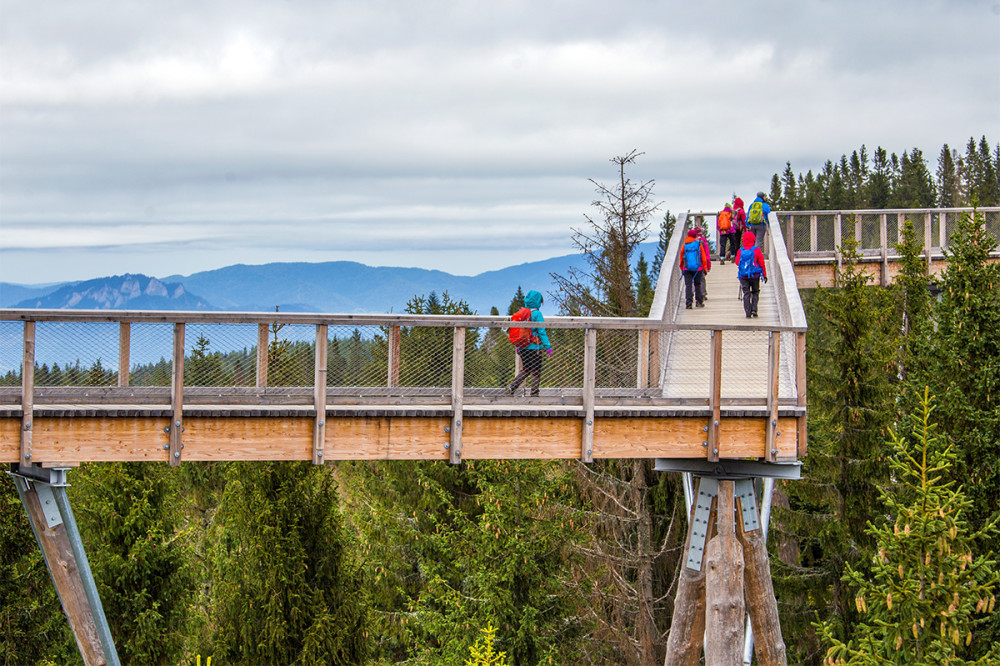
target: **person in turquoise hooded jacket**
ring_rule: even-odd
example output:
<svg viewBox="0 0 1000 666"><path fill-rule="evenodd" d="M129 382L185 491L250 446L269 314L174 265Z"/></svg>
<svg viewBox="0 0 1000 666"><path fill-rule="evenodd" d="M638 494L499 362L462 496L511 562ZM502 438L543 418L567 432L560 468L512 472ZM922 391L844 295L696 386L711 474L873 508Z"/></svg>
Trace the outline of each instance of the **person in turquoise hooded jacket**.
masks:
<svg viewBox="0 0 1000 666"><path fill-rule="evenodd" d="M508 388L508 393L513 394L525 379L530 375L530 392L532 396L538 396L542 366L542 349L548 354L552 354L552 349L544 327L531 327L531 343L524 348L516 348L522 363L522 371L517 374ZM540 292L533 290L529 290L524 299L524 306L531 310L530 321L535 322L544 322L544 318L539 309L544 300Z"/></svg>

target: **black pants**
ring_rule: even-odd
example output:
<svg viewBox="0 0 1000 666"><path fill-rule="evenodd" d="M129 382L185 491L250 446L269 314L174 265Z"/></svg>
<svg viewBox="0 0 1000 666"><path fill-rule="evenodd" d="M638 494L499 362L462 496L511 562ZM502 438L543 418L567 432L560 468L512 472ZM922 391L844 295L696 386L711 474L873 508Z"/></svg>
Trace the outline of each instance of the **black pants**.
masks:
<svg viewBox="0 0 1000 666"><path fill-rule="evenodd" d="M691 306L694 299L699 305L703 303L705 295L704 272L702 271L684 270L683 274L685 283L685 302L686 306Z"/></svg>
<svg viewBox="0 0 1000 666"><path fill-rule="evenodd" d="M511 393L519 387L526 377L531 376L530 387L531 395L538 395L539 391L540 378L542 369L542 349L517 348L517 352L522 362L522 371L516 375L509 387Z"/></svg>
<svg viewBox="0 0 1000 666"><path fill-rule="evenodd" d="M740 277L743 296L743 301L746 317L750 317L757 314L760 286L760 278Z"/></svg>
<svg viewBox="0 0 1000 666"><path fill-rule="evenodd" d="M727 256L731 254L734 255L738 252L738 248L735 232L731 233L719 233L719 256L721 260L725 260Z"/></svg>

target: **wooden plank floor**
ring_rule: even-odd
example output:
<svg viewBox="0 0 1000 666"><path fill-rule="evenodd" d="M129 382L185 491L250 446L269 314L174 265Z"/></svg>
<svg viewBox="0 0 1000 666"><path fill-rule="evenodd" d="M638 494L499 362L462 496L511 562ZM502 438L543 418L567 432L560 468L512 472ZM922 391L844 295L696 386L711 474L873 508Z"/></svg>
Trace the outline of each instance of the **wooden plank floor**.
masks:
<svg viewBox="0 0 1000 666"><path fill-rule="evenodd" d="M683 283L673 286L682 292L674 322L684 324L719 324L748 327L746 331L723 331L723 365L722 398L765 398L767 385L768 333L751 330L752 328L780 324L774 283L761 284L757 318L746 318L739 292L737 266L729 261L724 266L715 261L707 277L707 297L704 308L685 309ZM663 396L671 398L683 398L707 395L709 387L710 332L706 331L678 331L670 334ZM792 368L794 353L794 335L784 334L781 341L780 398L795 398Z"/></svg>

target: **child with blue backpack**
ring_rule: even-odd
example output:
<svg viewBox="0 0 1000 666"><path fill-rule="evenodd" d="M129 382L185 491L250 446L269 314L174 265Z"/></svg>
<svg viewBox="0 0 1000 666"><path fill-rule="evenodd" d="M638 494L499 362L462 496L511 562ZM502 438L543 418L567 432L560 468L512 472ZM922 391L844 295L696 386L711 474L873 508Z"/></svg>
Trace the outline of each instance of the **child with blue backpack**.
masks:
<svg viewBox="0 0 1000 666"><path fill-rule="evenodd" d="M693 301L696 302L697 307L704 307L705 293L705 273L711 269L711 261L707 242L700 237L701 229L696 226L688 232L686 239L680 253L679 267L683 272L685 284L685 303L687 309L691 309Z"/></svg>
<svg viewBox="0 0 1000 666"><path fill-rule="evenodd" d="M742 249L737 253L738 275L741 285L745 313L747 318L757 317L758 304L761 278L766 284L767 280L765 261L760 247L755 245L756 238L753 231L745 231L742 238Z"/></svg>

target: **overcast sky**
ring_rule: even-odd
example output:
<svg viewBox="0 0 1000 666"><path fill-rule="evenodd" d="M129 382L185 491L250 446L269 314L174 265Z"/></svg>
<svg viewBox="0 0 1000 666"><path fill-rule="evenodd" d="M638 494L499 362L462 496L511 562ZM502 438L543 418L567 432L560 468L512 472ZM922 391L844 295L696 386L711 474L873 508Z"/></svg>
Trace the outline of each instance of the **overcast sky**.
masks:
<svg viewBox="0 0 1000 666"><path fill-rule="evenodd" d="M1000 142L1000 4L997 0L675 1L633 0L437 0L269 1L0 0L0 281L34 284L136 272L163 277L248 262L353 260L373 265L418 266L468 274L572 252L572 229L582 225L595 193L589 178L610 183L616 176L609 159L637 148L645 153L630 174L634 180L656 180L655 195L670 211L717 209L735 192L750 198L790 161L798 173L867 144L898 153L917 146L934 167L942 144L963 148L970 135Z"/></svg>

